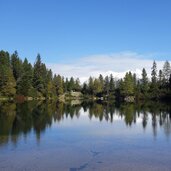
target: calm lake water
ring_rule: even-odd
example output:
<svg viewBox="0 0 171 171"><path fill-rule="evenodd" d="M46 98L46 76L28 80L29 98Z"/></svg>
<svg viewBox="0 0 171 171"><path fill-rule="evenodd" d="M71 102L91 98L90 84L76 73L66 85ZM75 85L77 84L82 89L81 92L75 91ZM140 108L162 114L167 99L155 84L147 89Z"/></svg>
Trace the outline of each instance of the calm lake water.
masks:
<svg viewBox="0 0 171 171"><path fill-rule="evenodd" d="M20 104L10 103L0 103L0 171L90 171L94 170L101 171L112 171L117 170L121 171L134 170L151 170L171 171L171 105L158 103L149 103L141 105L127 104L121 104L93 102L87 102L66 104L54 102L36 102L32 102Z"/></svg>

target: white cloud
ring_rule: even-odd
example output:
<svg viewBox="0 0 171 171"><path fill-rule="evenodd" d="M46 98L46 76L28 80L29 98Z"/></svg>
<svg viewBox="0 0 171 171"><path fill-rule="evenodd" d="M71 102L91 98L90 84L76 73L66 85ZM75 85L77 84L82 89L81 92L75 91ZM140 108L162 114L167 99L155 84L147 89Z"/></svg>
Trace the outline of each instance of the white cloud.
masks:
<svg viewBox="0 0 171 171"><path fill-rule="evenodd" d="M90 77L88 76L98 77L100 73L104 76L109 75L112 73L114 77L121 78L124 76L127 71L131 71L137 74L138 77L141 77L141 74L142 68L145 68L149 76L150 76L151 69L152 65L154 59L152 58L154 54L140 54L133 52L122 52L118 53L108 54L98 55L94 55L86 57L83 57L78 60L79 59L74 59L68 62L68 60L65 64L63 63L49 63L47 64L48 68L51 68L54 73L62 75L65 77L70 77L72 76L76 78L79 77L81 82L87 81L86 80ZM156 60L158 70L162 68L165 61L162 61Z"/></svg>

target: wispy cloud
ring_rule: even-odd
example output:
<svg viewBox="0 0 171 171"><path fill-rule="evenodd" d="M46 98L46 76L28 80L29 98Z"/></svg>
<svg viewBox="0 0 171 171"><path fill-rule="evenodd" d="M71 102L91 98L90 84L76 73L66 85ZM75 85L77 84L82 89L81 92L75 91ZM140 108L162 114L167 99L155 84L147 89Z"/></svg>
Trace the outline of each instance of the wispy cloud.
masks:
<svg viewBox="0 0 171 171"><path fill-rule="evenodd" d="M150 75L152 64L154 59L153 58L153 54L141 54L133 52L119 52L121 53L106 54L98 55L94 55L86 57L83 57L78 60L73 59L75 60L68 61L65 63L57 63L59 64L53 63L48 63L47 66L52 69L54 73L60 74L64 76L65 77L71 77L71 76L80 78L81 82L83 82L87 80L89 76L98 77L100 73L104 76L108 75L112 73L114 77L121 78L124 76L127 71L131 71L137 74L138 77L141 77L141 72L142 68L146 68L148 75ZM158 69L162 68L165 61L157 60L156 59Z"/></svg>

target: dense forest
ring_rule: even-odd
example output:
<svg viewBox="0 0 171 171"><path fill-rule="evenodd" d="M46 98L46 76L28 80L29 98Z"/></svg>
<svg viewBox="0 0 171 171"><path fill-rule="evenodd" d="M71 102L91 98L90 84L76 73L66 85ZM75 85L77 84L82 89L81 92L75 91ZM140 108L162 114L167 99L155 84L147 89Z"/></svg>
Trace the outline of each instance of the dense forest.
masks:
<svg viewBox="0 0 171 171"><path fill-rule="evenodd" d="M90 98L113 99L130 101L148 99L153 99L157 100L162 99L171 99L171 67L169 61L165 62L162 70L157 71L157 65L155 61L153 62L151 70L151 78L148 78L145 68L142 69L142 77L138 79L135 73L127 72L124 78L120 79L115 79L112 74L108 76L104 77L100 74L98 78L90 77L86 82L81 85L79 78L64 78L64 76L53 74L50 68L49 70L44 63L42 63L40 54L39 53L33 66L27 59L21 60L16 50L11 56L8 52L1 50L0 53L0 97L2 98L6 97L15 98L26 98L30 97L35 98L42 98L46 99L57 98L65 94L69 94L71 92L81 92L83 98Z"/></svg>

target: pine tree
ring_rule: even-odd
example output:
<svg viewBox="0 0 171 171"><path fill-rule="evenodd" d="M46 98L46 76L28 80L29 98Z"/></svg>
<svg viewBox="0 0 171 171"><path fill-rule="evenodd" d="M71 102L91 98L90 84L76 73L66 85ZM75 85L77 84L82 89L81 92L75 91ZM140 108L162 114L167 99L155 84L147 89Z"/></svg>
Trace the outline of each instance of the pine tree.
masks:
<svg viewBox="0 0 171 171"><path fill-rule="evenodd" d="M137 87L138 82L137 77L138 76L134 73L132 77L133 77L134 89L134 91Z"/></svg>
<svg viewBox="0 0 171 171"><path fill-rule="evenodd" d="M152 97L155 97L155 99L158 95L158 91L157 76L157 65L155 61L154 60L152 68L150 69L152 69L151 74L151 79L152 83L151 81L151 86L150 89L151 87Z"/></svg>
<svg viewBox="0 0 171 171"><path fill-rule="evenodd" d="M158 79L158 84L160 89L163 85L164 83L164 81L163 83L164 79L162 70L159 70Z"/></svg>
<svg viewBox="0 0 171 171"><path fill-rule="evenodd" d="M79 78L77 78L75 82L75 91L81 91L81 87Z"/></svg>
<svg viewBox="0 0 171 171"><path fill-rule="evenodd" d="M56 89L56 95L59 96L63 94L63 84L62 77L60 75L56 76L55 74L54 78L54 82Z"/></svg>
<svg viewBox="0 0 171 171"><path fill-rule="evenodd" d="M169 88L171 91L171 75L170 73L169 84Z"/></svg>
<svg viewBox="0 0 171 171"><path fill-rule="evenodd" d="M109 77L107 76L105 77L104 86L104 91L105 95L107 95L108 97L110 88Z"/></svg>
<svg viewBox="0 0 171 171"><path fill-rule="evenodd" d="M118 82L118 90L116 94L116 96L120 98L121 96L125 96L123 95L124 89L124 83L123 79L120 79Z"/></svg>
<svg viewBox="0 0 171 171"><path fill-rule="evenodd" d="M149 88L148 81L147 73L145 69L146 68L143 68L142 73L141 85L142 89L141 87L142 91L142 92L145 96L146 95Z"/></svg>
<svg viewBox="0 0 171 171"><path fill-rule="evenodd" d="M42 68L42 64L40 54L38 54L37 57L36 61L34 65L33 72L33 87L37 90L38 96L42 96L45 92L44 81L43 77L45 77L43 74Z"/></svg>
<svg viewBox="0 0 171 171"><path fill-rule="evenodd" d="M68 88L69 86L69 82L67 77L64 83L64 92L66 92L70 89Z"/></svg>
<svg viewBox="0 0 171 171"><path fill-rule="evenodd" d="M167 60L164 64L163 69L163 76L166 83L170 82L169 81L170 76L171 72L171 67L169 62Z"/></svg>
<svg viewBox="0 0 171 171"><path fill-rule="evenodd" d="M69 83L68 87L68 91L74 91L75 89L75 82L73 77L71 77Z"/></svg>
<svg viewBox="0 0 171 171"><path fill-rule="evenodd" d="M103 91L104 88L104 80L102 75L100 73L99 78L99 80Z"/></svg>
<svg viewBox="0 0 171 171"><path fill-rule="evenodd" d="M14 96L16 93L16 82L14 77L13 74L10 63L10 58L9 53L4 51L0 51L0 95L3 96Z"/></svg>
<svg viewBox="0 0 171 171"><path fill-rule="evenodd" d="M90 95L94 95L93 92L94 85L94 81L92 77L89 77L88 85L89 93Z"/></svg>
<svg viewBox="0 0 171 171"><path fill-rule="evenodd" d="M16 50L11 56L11 63L14 77L17 82L18 80L21 76L23 72L22 61L22 59L21 61L18 55L18 53Z"/></svg>
<svg viewBox="0 0 171 171"><path fill-rule="evenodd" d="M155 86L156 86L157 82L157 65L155 61L154 60L152 68L150 69L152 69L151 74L152 85Z"/></svg>
<svg viewBox="0 0 171 171"><path fill-rule="evenodd" d="M100 80L96 78L93 83L93 94L97 95L102 92L102 87L100 83Z"/></svg>
<svg viewBox="0 0 171 171"><path fill-rule="evenodd" d="M53 85L53 81L52 83L53 79L53 76L51 68L50 70L47 70L47 74L46 85L47 83L46 88L47 86L46 93L47 91L46 97L49 97L47 98L51 97L50 98L55 97L56 93L55 88Z"/></svg>
<svg viewBox="0 0 171 171"><path fill-rule="evenodd" d="M114 79L112 73L110 76L110 83L109 81L110 91L112 93L114 93L115 89L115 84Z"/></svg>
<svg viewBox="0 0 171 171"><path fill-rule="evenodd" d="M30 94L29 94L32 88L32 79L33 77L32 66L29 62L28 64L28 59L27 61L26 57L23 63L23 72L19 79L18 78L17 93L18 94L26 96L32 95Z"/></svg>
<svg viewBox="0 0 171 171"><path fill-rule="evenodd" d="M130 96L134 95L134 82L133 77L131 72L130 72L126 73L126 74L124 78L124 85L122 94L125 96L129 96L132 95Z"/></svg>
<svg viewBox="0 0 171 171"><path fill-rule="evenodd" d="M89 93L88 90L88 86L85 82L83 85L82 91L80 91L84 94L88 94Z"/></svg>

